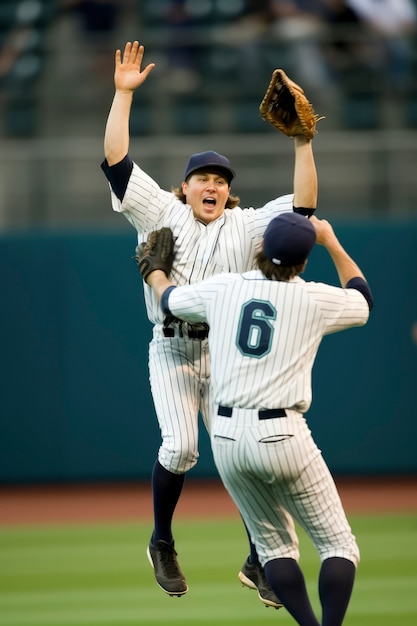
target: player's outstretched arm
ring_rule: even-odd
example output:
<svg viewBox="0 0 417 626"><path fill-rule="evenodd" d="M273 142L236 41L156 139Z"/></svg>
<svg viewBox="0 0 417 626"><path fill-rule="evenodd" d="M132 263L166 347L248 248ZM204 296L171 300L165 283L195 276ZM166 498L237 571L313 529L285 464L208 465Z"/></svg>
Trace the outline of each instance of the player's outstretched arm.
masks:
<svg viewBox="0 0 417 626"><path fill-rule="evenodd" d="M273 72L265 93L259 107L261 117L279 131L294 140L295 154L294 187L294 199L293 204L295 209L300 209L301 214L310 215L317 205L317 175L312 146L312 140L315 134L316 123L321 119L314 111L301 86L289 78L283 69L277 67Z"/></svg>
<svg viewBox="0 0 417 626"><path fill-rule="evenodd" d="M293 204L295 208L304 208L315 209L317 205L318 187L318 182L316 166L313 152L312 141L302 135L298 135L293 138L294 142L295 156L294 179L294 197Z"/></svg>
<svg viewBox="0 0 417 626"><path fill-rule="evenodd" d="M158 303L159 303L164 292L170 287L174 286L172 282L168 279L165 273L161 270L153 270L148 276L146 280L147 284L151 286L155 294Z"/></svg>
<svg viewBox="0 0 417 626"><path fill-rule="evenodd" d="M115 68L114 75L115 93L106 124L104 143L104 151L107 162L111 166L121 161L129 151L129 121L134 92L146 79L154 67L155 63L150 63L142 71L141 67L144 54L144 46L137 41L126 43L123 54L118 49L115 54Z"/></svg>
<svg viewBox="0 0 417 626"><path fill-rule="evenodd" d="M318 219L315 215L309 219L314 226L316 231L316 243L324 246L327 250L333 261L337 271L342 288L352 279L358 277L366 280L364 275L357 264L344 249L337 237L330 223L324 219Z"/></svg>

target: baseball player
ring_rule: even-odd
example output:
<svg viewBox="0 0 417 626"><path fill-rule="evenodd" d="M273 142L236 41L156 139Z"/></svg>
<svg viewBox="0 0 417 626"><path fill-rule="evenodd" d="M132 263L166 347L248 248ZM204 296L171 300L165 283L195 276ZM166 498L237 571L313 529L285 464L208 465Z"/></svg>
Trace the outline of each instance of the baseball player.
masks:
<svg viewBox="0 0 417 626"><path fill-rule="evenodd" d="M211 150L191 155L186 165L182 187L166 192L129 157L129 119L134 91L147 79L154 66L153 62L141 68L145 48L136 41L126 43L123 53L116 51L114 80L115 93L106 126L104 143L105 157L102 167L110 185L113 210L123 214L138 232L138 243L146 241L149 233L163 227L171 227L176 239L176 247L172 278L176 285L191 284L213 275L226 272L242 272L253 267L256 246L261 240L266 226L273 217L284 212L297 212L310 216L316 207L317 193L317 178L311 140L301 135L295 137L294 193L273 199L263 207L240 209L239 198L231 194L231 183L236 175L227 157ZM208 345L208 327L206 323L190 324L181 322L173 317L163 315L149 286L144 285L145 299L149 319L154 325L149 351L149 366L151 390L162 437L162 442L152 472L154 526L147 552L158 585L168 594L180 596L188 591L186 579L178 563L172 531L173 516L182 490L186 473L196 464L198 456L198 412L209 429L209 388L211 372ZM242 568L241 577L243 584L256 589L261 600L267 605L277 608L281 605L268 586L252 543L249 557Z"/></svg>
<svg viewBox="0 0 417 626"><path fill-rule="evenodd" d="M285 213L273 219L266 229L262 248L256 256L257 269L241 274L225 274L211 277L202 283L175 288L156 257L143 275L155 291L165 315L173 315L190 323L207 323L210 329L209 336L212 370L213 413L211 425L211 441L215 463L224 484L239 509L257 549L268 583L298 624L305 626L338 626L342 623L352 592L359 550L346 517L334 482L320 451L314 441L304 416L312 403L311 379L313 363L323 336L366 323L373 304L372 294L361 270L343 248L329 223L314 217L309 220L297 214ZM302 526L314 544L320 556L319 592L322 609L322 622L316 618L306 591L305 581L298 563L299 551L294 519ZM300 277L316 240L327 248L339 275L341 287L303 281Z"/></svg>

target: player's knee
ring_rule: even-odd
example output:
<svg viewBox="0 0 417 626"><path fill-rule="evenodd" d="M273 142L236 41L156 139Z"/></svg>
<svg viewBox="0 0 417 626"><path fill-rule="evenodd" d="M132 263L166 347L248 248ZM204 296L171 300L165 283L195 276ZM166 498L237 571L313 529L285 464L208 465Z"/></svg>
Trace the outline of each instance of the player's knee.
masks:
<svg viewBox="0 0 417 626"><path fill-rule="evenodd" d="M182 474L190 470L196 465L198 458L198 453L194 450L185 449L176 451L172 450L167 450L162 447L159 452L158 459L165 469L175 474Z"/></svg>

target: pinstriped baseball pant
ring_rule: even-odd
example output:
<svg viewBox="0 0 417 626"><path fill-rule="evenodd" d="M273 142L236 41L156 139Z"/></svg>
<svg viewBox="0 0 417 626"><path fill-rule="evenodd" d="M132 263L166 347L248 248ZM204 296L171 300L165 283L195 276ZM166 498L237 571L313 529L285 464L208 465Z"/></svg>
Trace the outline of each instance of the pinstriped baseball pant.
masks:
<svg viewBox="0 0 417 626"><path fill-rule="evenodd" d="M331 557L341 557L352 561L356 567L359 561L359 549L348 522L333 478L313 438L303 415L294 411L287 411L287 417L259 421L258 410L233 409L233 414L230 418L217 415L212 416L211 437L214 460L223 482L243 517L262 564L277 558L288 558L299 559L299 544L294 523L295 519L306 532L315 546L322 561Z"/></svg>
<svg viewBox="0 0 417 626"><path fill-rule="evenodd" d="M149 347L149 367L151 391L162 438L162 442L158 453L158 460L163 467L172 473L179 474L185 473L198 462L198 423L199 411L207 430L209 426L210 380L210 360L207 340L191 340L184 337L166 338L155 332Z"/></svg>

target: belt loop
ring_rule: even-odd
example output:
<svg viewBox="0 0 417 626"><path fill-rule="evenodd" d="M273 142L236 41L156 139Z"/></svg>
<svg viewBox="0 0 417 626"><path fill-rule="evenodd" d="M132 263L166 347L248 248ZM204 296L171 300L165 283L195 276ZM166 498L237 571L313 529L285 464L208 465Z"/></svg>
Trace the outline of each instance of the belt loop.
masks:
<svg viewBox="0 0 417 626"><path fill-rule="evenodd" d="M279 408L277 409L263 409L258 411L258 416L259 420L265 420L286 417L287 413L285 409ZM225 417L231 418L233 413L233 407L229 407L220 405L218 407L218 415Z"/></svg>
<svg viewBox="0 0 417 626"><path fill-rule="evenodd" d="M260 420L272 419L286 417L286 410L284 409L278 408L280 409L269 409L259 410L258 415Z"/></svg>
<svg viewBox="0 0 417 626"><path fill-rule="evenodd" d="M219 404L218 411L218 415L225 417L231 418L232 417L233 409L232 407L227 407L220 405Z"/></svg>

